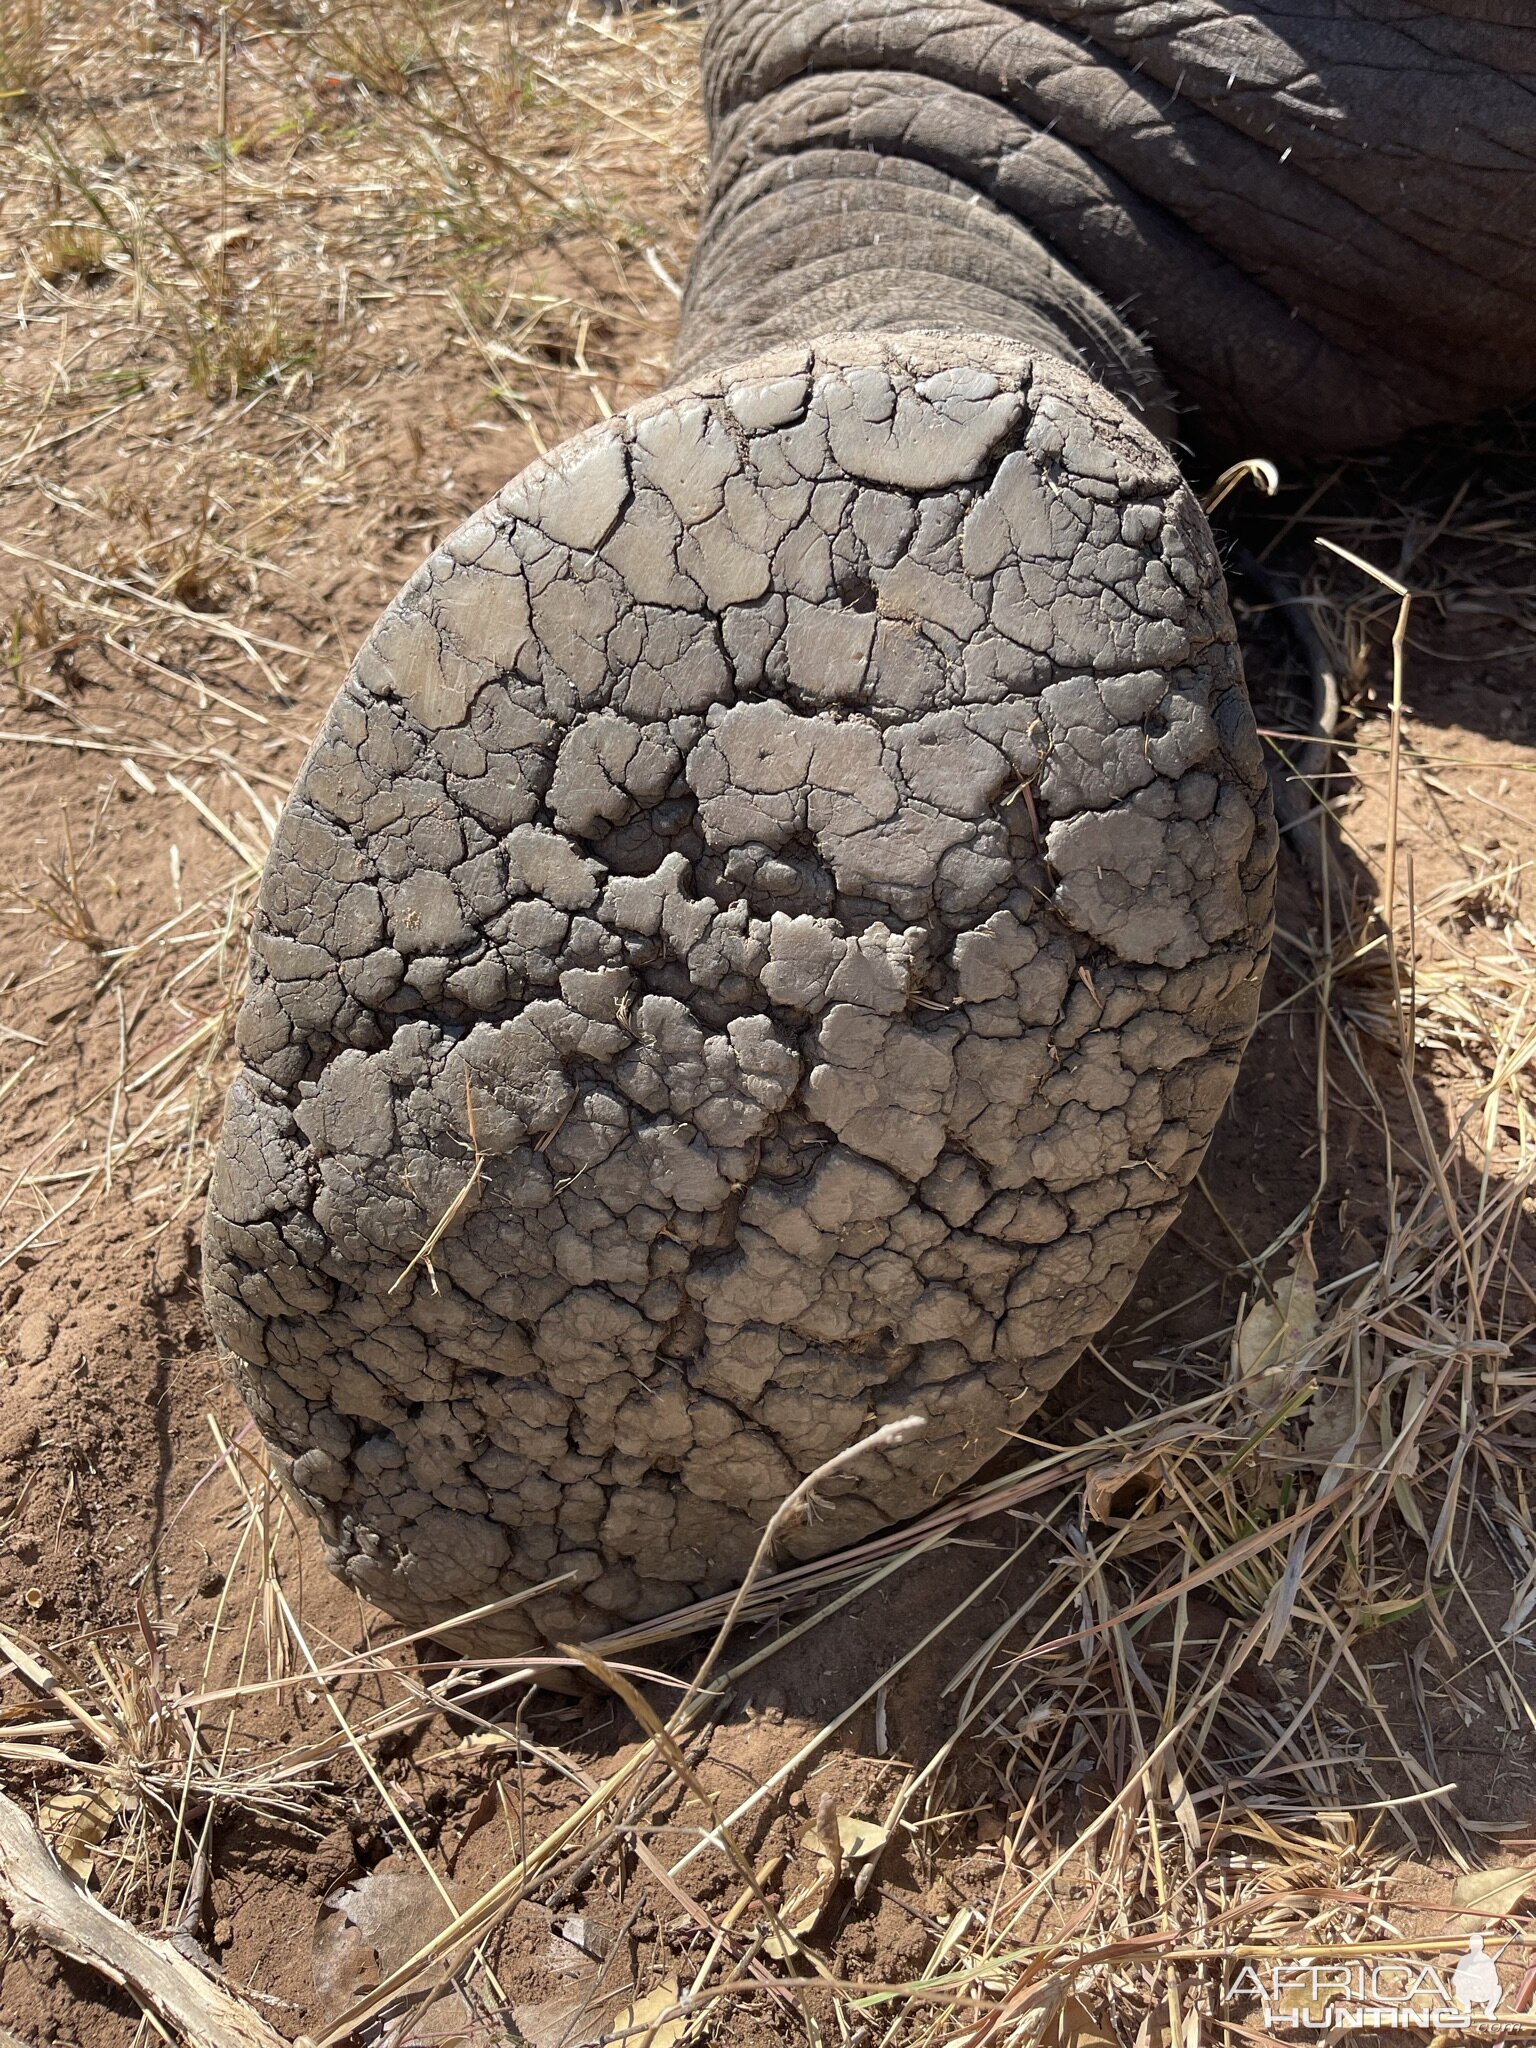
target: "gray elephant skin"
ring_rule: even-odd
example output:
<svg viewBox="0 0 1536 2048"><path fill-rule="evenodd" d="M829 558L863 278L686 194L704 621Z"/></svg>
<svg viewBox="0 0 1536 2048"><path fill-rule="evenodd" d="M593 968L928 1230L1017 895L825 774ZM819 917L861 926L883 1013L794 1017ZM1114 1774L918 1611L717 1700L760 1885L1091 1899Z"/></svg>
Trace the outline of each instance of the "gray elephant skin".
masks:
<svg viewBox="0 0 1536 2048"><path fill-rule="evenodd" d="M921 1415L919 1436L842 1469L781 1554L803 1558L920 1511L993 1455L1121 1302L1196 1172L1254 1021L1271 926L1276 830L1216 548L1175 456L1342 451L1536 390L1536 34L1514 6L1129 4L760 0L715 11L703 63L714 168L671 387L524 471L428 560L384 615L341 688L288 803L264 882L204 1256L212 1325L280 1470L319 1523L333 1569L393 1614L474 1652L526 1652L676 1606L739 1578L771 1513L807 1473L894 1416Z"/></svg>

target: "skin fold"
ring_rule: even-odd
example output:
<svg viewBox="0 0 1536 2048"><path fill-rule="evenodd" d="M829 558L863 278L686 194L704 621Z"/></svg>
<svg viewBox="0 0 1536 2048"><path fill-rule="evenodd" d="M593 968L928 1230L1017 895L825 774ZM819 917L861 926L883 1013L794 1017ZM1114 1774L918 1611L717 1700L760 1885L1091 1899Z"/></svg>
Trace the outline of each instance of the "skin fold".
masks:
<svg viewBox="0 0 1536 2048"><path fill-rule="evenodd" d="M1272 917L1275 823L1213 539L1169 448L1176 434L1229 453L1352 447L1532 389L1529 29L1471 9L954 4L767 0L717 9L704 53L714 171L671 388L524 471L422 565L360 651L298 779L265 877L204 1255L212 1325L283 1475L319 1524L332 1567L394 1614L474 1650L528 1650L651 1614L732 1583L782 1497L826 1459L898 1414L925 1418L916 1440L843 1470L785 1551L805 1557L917 1512L988 1459L1118 1307L1196 1172L1255 1018Z"/></svg>
<svg viewBox="0 0 1536 2048"><path fill-rule="evenodd" d="M1463 418L1536 389L1536 233L1531 226L1536 115L1536 24L1523 7L1371 0L1302 0L1245 8L1197 0L1141 5L1075 0L1007 7L996 0L772 0L718 8L703 63L714 173L684 318L681 363L805 333L798 280L806 264L813 327L859 327L910 324L914 302L945 325L978 326L968 281L1027 275L1013 299L1027 320L1053 322L1074 358L1118 391L1147 375L1124 331L1149 345L1187 435L1231 453L1320 452L1379 444L1418 424ZM846 284L831 283L828 214L850 205ZM957 272L956 291L921 300L900 282ZM951 244L961 212L973 213L974 267Z"/></svg>

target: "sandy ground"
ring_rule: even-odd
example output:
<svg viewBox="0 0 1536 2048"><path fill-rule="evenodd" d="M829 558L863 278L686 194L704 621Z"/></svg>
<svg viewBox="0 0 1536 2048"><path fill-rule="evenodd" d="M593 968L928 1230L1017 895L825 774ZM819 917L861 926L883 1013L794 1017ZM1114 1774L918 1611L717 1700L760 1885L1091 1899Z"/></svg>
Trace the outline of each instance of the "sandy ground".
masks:
<svg viewBox="0 0 1536 2048"><path fill-rule="evenodd" d="M422 553L541 447L661 382L700 175L688 19L386 5L210 10L132 3L41 15L0 67L0 277L10 314L0 390L0 1779L97 1894L147 1932L173 1925L283 2034L325 2036L448 1918L500 1885L508 1900L436 2004L358 2021L365 2039L584 2043L645 2026L694 1989L697 2037L752 2043L1118 2039L1151 2047L1253 2015L1224 1992L1247 1941L1462 1941L1467 1872L1536 1862L1536 1738L1524 1628L1536 1581L1530 1463L1533 946L1523 907L1536 842L1530 423L1499 421L1326 474L1285 473L1281 497L1228 500L1229 531L1302 578L1350 707L1327 787L1338 817L1326 887L1288 854L1264 1020L1195 1196L1103 1346L1069 1378L971 1515L888 1559L855 1558L730 1645L728 1696L670 1762L610 1690L569 1697L510 1683L485 1699L333 1584L265 1476L256 1440L212 1353L199 1299L198 1232L255 875L278 807L352 646ZM109 2047L153 2038L134 1998L34 1941L0 1937L0 2018L24 2040ZM1237 587L1262 712L1286 719L1298 650ZM1391 590L1314 543L1323 534L1414 590L1394 721ZM651 1711L668 1712L698 1640L637 1647ZM855 1834L836 1886L816 1894L840 1819ZM1524 1929L1516 1883L1488 1924L1501 1940ZM562 1847L557 1826L608 1784L591 1823ZM735 1862L700 1836L737 1807ZM55 1675L52 1695L27 1682L6 1644Z"/></svg>

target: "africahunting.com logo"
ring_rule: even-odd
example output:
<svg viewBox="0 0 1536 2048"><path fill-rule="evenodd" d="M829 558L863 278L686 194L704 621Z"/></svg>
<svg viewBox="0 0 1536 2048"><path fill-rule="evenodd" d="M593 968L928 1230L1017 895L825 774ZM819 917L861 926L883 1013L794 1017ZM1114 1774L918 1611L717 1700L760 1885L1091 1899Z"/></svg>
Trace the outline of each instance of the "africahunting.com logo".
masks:
<svg viewBox="0 0 1536 2048"><path fill-rule="evenodd" d="M1318 1960L1245 1965L1232 1987L1233 1995L1257 1997L1266 2027L1278 2030L1330 2031L1343 2029L1451 2031L1495 2027L1502 2033L1536 2032L1536 2013L1507 2004L1497 1962L1510 1943L1496 1955L1488 1954L1482 1934L1472 1934L1466 1951L1451 1967L1400 1958Z"/></svg>

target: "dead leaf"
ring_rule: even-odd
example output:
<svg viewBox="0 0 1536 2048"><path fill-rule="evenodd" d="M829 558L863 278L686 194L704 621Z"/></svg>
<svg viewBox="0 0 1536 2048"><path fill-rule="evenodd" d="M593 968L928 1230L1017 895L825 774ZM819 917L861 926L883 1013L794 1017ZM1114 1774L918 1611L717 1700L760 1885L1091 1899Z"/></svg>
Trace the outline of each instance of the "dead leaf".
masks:
<svg viewBox="0 0 1536 2048"><path fill-rule="evenodd" d="M771 1931L764 1940L764 1951L782 1961L794 1957L801 1938L814 1932L844 1875L877 1855L886 1845L889 1831L876 1821L849 1815L835 1815L819 1808L817 1818L801 1835L801 1845L816 1852L818 1867L815 1878L797 1888L786 1900L778 1915L782 1926ZM840 1853L835 1861L829 1849L834 1840Z"/></svg>
<svg viewBox="0 0 1536 2048"><path fill-rule="evenodd" d="M888 1839L888 1831L878 1822L854 1815L837 1815L836 1830L844 1864L859 1862L883 1849ZM821 1837L814 1827L802 1838L808 1847L814 1843L820 1847Z"/></svg>
<svg viewBox="0 0 1536 2048"><path fill-rule="evenodd" d="M369 1871L334 1887L322 1900L315 1922L311 1966L320 2005L329 2014L338 2012L376 1987L383 1978L414 1955L424 1940L445 1925L452 1914L425 1870L412 1859L392 1854Z"/></svg>
<svg viewBox="0 0 1536 2048"><path fill-rule="evenodd" d="M1506 1865L1461 1874L1452 1887L1452 1904L1458 1910L1486 1915L1509 1915L1536 1893L1536 1867L1528 1865Z"/></svg>
<svg viewBox="0 0 1536 2048"><path fill-rule="evenodd" d="M1355 1454L1360 1461L1390 1459L1395 1470L1394 1490L1406 1520L1422 1535L1417 1508L1410 1495L1404 1505L1405 1482L1417 1476L1421 1465L1417 1432L1428 1398L1427 1369L1422 1362L1412 1365L1402 1385L1402 1418L1400 1427L1393 1426L1384 1391L1378 1408L1372 1406L1375 1387L1361 1389L1364 1412ZM1353 1382L1320 1384L1312 1395L1301 1445L1306 1456L1326 1465L1349 1445L1356 1432L1356 1400Z"/></svg>
<svg viewBox="0 0 1536 2048"><path fill-rule="evenodd" d="M105 1841L119 1810L118 1794L106 1787L100 1786L53 1795L42 1806L39 1813L40 1828L50 1841L58 1858L85 1884L89 1884L94 1872L94 1851Z"/></svg>
<svg viewBox="0 0 1536 2048"><path fill-rule="evenodd" d="M763 1951L778 1960L790 1960L798 1953L801 1938L814 1932L834 1889L834 1882L829 1880L827 1864L823 1863L821 1872L815 1879L796 1888L785 1900L779 1911L778 1924L768 1932L763 1941Z"/></svg>
<svg viewBox="0 0 1536 2048"><path fill-rule="evenodd" d="M447 1867L450 1877L454 1874L459 1860L471 1838L496 1817L503 1807L502 1779L498 1778L492 1782L468 1813L460 1827L452 1849L447 1858Z"/></svg>
<svg viewBox="0 0 1536 2048"><path fill-rule="evenodd" d="M608 1932L601 1924L588 1915L567 1917L556 1930L560 1939L594 1961L601 1961L608 1955L611 1944Z"/></svg>
<svg viewBox="0 0 1536 2048"><path fill-rule="evenodd" d="M1241 1381L1255 1381L1250 1397L1262 1402L1276 1383L1290 1373L1308 1344L1316 1337L1318 1325L1317 1274L1308 1241L1302 1241L1289 1272L1276 1283L1272 1300L1267 1294L1256 1301L1243 1318L1237 1333L1235 1368Z"/></svg>
<svg viewBox="0 0 1536 2048"><path fill-rule="evenodd" d="M606 2032L625 2036L625 2048L680 2048L693 2021L689 2014L665 2018L680 2001L680 1988L677 1976L669 1975L643 1997L621 2008ZM646 2027L650 2023L649 2031L635 2032L629 2030Z"/></svg>
<svg viewBox="0 0 1536 2048"><path fill-rule="evenodd" d="M1063 1706L1059 1696L1053 1696L1029 1708L1015 1725L1015 1733L1021 1738L1029 1740L1051 1728L1062 1718Z"/></svg>
<svg viewBox="0 0 1536 2048"><path fill-rule="evenodd" d="M1393 1499L1406 1524L1421 1541L1428 1543L1429 1539L1428 1531L1416 1501L1405 1479L1398 1477L1393 1484Z"/></svg>
<svg viewBox="0 0 1536 2048"><path fill-rule="evenodd" d="M814 1817L813 1828L815 1840L831 1867L831 1880L834 1884L841 1874L843 1858L838 1811L834 1794L829 1790L822 1794Z"/></svg>
<svg viewBox="0 0 1536 2048"><path fill-rule="evenodd" d="M382 1980L377 1953L343 1911L333 1909L328 1899L320 1907L312 1943L311 1970L322 2013L334 2015L367 1996Z"/></svg>
<svg viewBox="0 0 1536 2048"><path fill-rule="evenodd" d="M1319 1385L1308 1405L1301 1446L1306 1457L1324 1465L1329 1464L1356 1434L1354 1393L1351 1385ZM1363 1455L1375 1456L1378 1448L1373 1418L1368 1417L1361 1431L1358 1449Z"/></svg>
<svg viewBox="0 0 1536 2048"><path fill-rule="evenodd" d="M253 242L255 231L247 224L237 224L210 233L204 238L201 249L202 259L207 262L232 246Z"/></svg>
<svg viewBox="0 0 1536 2048"><path fill-rule="evenodd" d="M1155 2008L1149 2010L1144 2016L1136 2036L1135 2048L1170 2048L1172 2037L1172 2026L1169 2002L1165 1996Z"/></svg>
<svg viewBox="0 0 1536 2048"><path fill-rule="evenodd" d="M1182 1773L1170 1757L1165 1767L1165 1781L1171 1805L1190 1852L1191 1862L1198 1862L1201 1852L1201 1832L1196 1807Z"/></svg>
<svg viewBox="0 0 1536 2048"><path fill-rule="evenodd" d="M1096 1467L1089 1472L1084 1481L1084 1509L1091 1519L1101 1521L1124 1517L1133 1513L1159 1491L1163 1469L1162 1447L1157 1446L1113 1463Z"/></svg>
<svg viewBox="0 0 1536 2048"><path fill-rule="evenodd" d="M1041 2036L1042 2048L1120 2048L1119 2038L1102 2023L1075 1994L1068 1994Z"/></svg>
<svg viewBox="0 0 1536 2048"><path fill-rule="evenodd" d="M1391 1448L1398 1478L1404 1480L1415 1478L1421 1469L1418 1431L1428 1400L1428 1377L1426 1365L1420 1361L1411 1367L1404 1396L1401 1424Z"/></svg>

